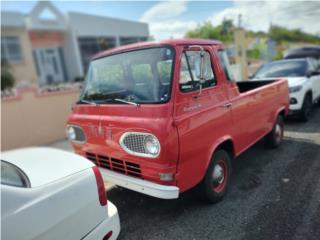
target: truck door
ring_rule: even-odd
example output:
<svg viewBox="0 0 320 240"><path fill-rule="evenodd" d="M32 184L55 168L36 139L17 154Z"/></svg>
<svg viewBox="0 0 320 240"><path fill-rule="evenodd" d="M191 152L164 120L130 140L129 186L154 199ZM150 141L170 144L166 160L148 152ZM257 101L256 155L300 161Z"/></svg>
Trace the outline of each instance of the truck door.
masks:
<svg viewBox="0 0 320 240"><path fill-rule="evenodd" d="M216 59L210 46L202 46L204 50L204 69L205 81L202 85L202 90L200 90L199 73L199 68L201 59L199 46L190 47L186 46L180 49L179 53L181 58L177 67L179 73L177 90L175 96L174 122L177 127L179 136L179 147L180 151L178 166L179 177L178 184L182 191L186 190L200 182L206 171L208 162L211 158L213 144L221 137L229 135L231 124L231 118L228 100L221 78L218 78L218 70L215 66Z"/></svg>

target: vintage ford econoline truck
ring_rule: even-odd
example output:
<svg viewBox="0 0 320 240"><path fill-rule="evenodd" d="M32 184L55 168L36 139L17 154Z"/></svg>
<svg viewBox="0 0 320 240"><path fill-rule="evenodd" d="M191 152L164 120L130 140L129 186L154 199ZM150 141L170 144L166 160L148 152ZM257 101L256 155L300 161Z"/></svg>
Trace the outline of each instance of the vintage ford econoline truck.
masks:
<svg viewBox="0 0 320 240"><path fill-rule="evenodd" d="M105 180L126 188L156 197L166 199L177 198L181 193L197 185L208 202L216 202L224 196L230 181L231 161L263 137L270 146L276 147L281 143L283 136L283 119L288 111L288 85L286 80L234 82L227 55L221 42L209 40L182 39L132 44L103 52L94 56L89 66L84 87L79 100L73 107L73 111L68 119L66 130L75 152L86 157L99 166Z"/></svg>

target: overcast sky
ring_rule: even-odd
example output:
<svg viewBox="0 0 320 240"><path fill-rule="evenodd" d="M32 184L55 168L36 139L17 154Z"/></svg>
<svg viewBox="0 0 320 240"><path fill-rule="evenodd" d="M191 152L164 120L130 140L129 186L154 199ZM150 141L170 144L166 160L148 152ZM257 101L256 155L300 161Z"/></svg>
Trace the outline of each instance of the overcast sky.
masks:
<svg viewBox="0 0 320 240"><path fill-rule="evenodd" d="M248 29L267 31L271 23L291 28L298 28L304 31L320 35L320 1L242 1L236 0L234 1L167 1L163 2L155 1L133 1L129 2L125 1L117 1L97 2L81 1L71 2L53 1L54 5L63 12L74 11L138 21L149 22L151 36L152 35L157 39L176 37L182 37L186 31L193 29L200 23L209 21L216 25L220 24L224 18L231 19L237 24L241 13L242 26ZM35 1L16 2L14 1L2 1L1 6L2 10L8 10L19 11L25 13L29 12L36 3Z"/></svg>

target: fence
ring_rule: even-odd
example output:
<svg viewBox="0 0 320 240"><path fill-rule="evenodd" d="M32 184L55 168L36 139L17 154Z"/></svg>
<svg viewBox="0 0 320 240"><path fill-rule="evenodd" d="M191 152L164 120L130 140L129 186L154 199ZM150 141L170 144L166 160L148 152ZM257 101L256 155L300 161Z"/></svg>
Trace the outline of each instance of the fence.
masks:
<svg viewBox="0 0 320 240"><path fill-rule="evenodd" d="M40 93L36 88L30 88L18 91L16 96L2 98L1 119L1 145L2 150L23 147L27 146L42 145L48 144L65 138L65 125L67 117L71 112L71 105L75 102L79 95L79 89L72 89L63 91Z"/></svg>

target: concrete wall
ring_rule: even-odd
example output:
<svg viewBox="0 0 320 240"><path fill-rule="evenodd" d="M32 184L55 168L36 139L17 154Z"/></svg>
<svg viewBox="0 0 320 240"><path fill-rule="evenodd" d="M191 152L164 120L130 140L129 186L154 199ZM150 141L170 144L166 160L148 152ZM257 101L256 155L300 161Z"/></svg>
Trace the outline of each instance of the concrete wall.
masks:
<svg viewBox="0 0 320 240"><path fill-rule="evenodd" d="M5 150L10 149L28 146L48 144L65 138L65 125L67 117L71 112L71 106L77 99L79 95L79 90L70 90L63 92L39 94L36 89L27 89L20 92L17 97L5 98L2 99L1 117L1 150Z"/></svg>
<svg viewBox="0 0 320 240"><path fill-rule="evenodd" d="M10 63L11 65L12 72L15 78L17 84L20 82L28 82L33 84L37 84L37 79L38 79L35 68L32 53L32 49L29 37L26 30L21 28L8 28L2 27L1 30L1 35L4 36L15 36L19 37L22 54L22 61L18 63Z"/></svg>

